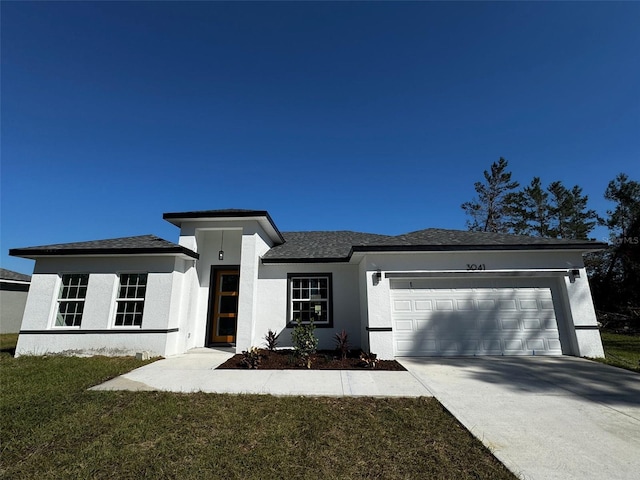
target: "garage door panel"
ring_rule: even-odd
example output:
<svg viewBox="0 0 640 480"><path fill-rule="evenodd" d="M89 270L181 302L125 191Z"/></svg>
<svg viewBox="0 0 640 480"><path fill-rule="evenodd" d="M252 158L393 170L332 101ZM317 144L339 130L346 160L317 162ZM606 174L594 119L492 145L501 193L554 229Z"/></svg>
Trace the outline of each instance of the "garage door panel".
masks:
<svg viewBox="0 0 640 480"><path fill-rule="evenodd" d="M397 332L408 332L412 333L414 330L413 325L413 321L411 320L402 320L400 319L396 321L395 328Z"/></svg>
<svg viewBox="0 0 640 480"><path fill-rule="evenodd" d="M435 310L440 311L453 311L454 309L454 300L442 300L440 299L435 301Z"/></svg>
<svg viewBox="0 0 640 480"><path fill-rule="evenodd" d="M559 339L553 338L549 338L551 339L547 339L547 342L550 350L555 350L560 351L561 349L561 343Z"/></svg>
<svg viewBox="0 0 640 480"><path fill-rule="evenodd" d="M557 322L555 316L551 316L543 319L544 326L542 327L546 330L558 331L557 330Z"/></svg>
<svg viewBox="0 0 640 480"><path fill-rule="evenodd" d="M531 339L526 341L526 346L527 350L536 351L541 351L545 350L546 346L545 345L544 339L543 339L537 338L539 339Z"/></svg>
<svg viewBox="0 0 640 480"><path fill-rule="evenodd" d="M498 282L490 282L491 288L477 284L472 288L432 288L435 280L421 281L421 288L392 288L393 322L396 355L532 355L561 355L561 343L559 339L553 301L550 288L534 287L502 288Z"/></svg>
<svg viewBox="0 0 640 480"><path fill-rule="evenodd" d="M520 299L518 303L519 303L520 310L531 310L536 311L539 309L538 302L534 299Z"/></svg>
<svg viewBox="0 0 640 480"><path fill-rule="evenodd" d="M500 339L487 339L482 341L481 345L482 347L482 351L488 354L492 354L499 355L502 351L502 345Z"/></svg>
<svg viewBox="0 0 640 480"><path fill-rule="evenodd" d="M496 331L500 329L499 319L492 315L485 315L477 319L477 325L479 330L484 333L492 332Z"/></svg>
<svg viewBox="0 0 640 480"><path fill-rule="evenodd" d="M498 304L498 309L502 311L517 311L517 303L515 299L511 299L507 300L500 300Z"/></svg>
<svg viewBox="0 0 640 480"><path fill-rule="evenodd" d="M458 342L452 339L450 340L444 339L437 342L439 347L439 351L446 355L460 355L461 350L460 346Z"/></svg>
<svg viewBox="0 0 640 480"><path fill-rule="evenodd" d="M522 320L522 323L524 330L539 330L543 328L543 323L540 319L536 318L526 318Z"/></svg>
<svg viewBox="0 0 640 480"><path fill-rule="evenodd" d="M433 306L432 301L428 300L416 300L415 303L415 311L418 312L425 311L429 311L433 310Z"/></svg>
<svg viewBox="0 0 640 480"><path fill-rule="evenodd" d="M505 339L504 342L504 347L505 353L513 354L522 352L524 349L523 341L520 339Z"/></svg>
<svg viewBox="0 0 640 480"><path fill-rule="evenodd" d="M502 318L498 320L502 330L514 330L519 331L520 329L520 323L518 319L517 319Z"/></svg>
<svg viewBox="0 0 640 480"><path fill-rule="evenodd" d="M548 310L554 310L554 308L553 301L550 299L543 299L545 300L541 300L541 309Z"/></svg>
<svg viewBox="0 0 640 480"><path fill-rule="evenodd" d="M411 300L395 300L393 303L393 311L396 312L410 312L412 311Z"/></svg>
<svg viewBox="0 0 640 480"><path fill-rule="evenodd" d="M459 300L461 299L457 300L456 301L456 309L462 311L468 311L475 310L475 304L474 300L470 299L465 299Z"/></svg>
<svg viewBox="0 0 640 480"><path fill-rule="evenodd" d="M496 309L495 308L495 300L491 299L482 299L477 301L478 309L478 310L482 310L487 311Z"/></svg>

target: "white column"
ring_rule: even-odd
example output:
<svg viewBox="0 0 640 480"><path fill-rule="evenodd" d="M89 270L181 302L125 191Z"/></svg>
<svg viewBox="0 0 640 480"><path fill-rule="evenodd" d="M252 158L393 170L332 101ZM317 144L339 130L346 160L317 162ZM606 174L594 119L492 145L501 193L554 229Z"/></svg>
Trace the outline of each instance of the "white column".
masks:
<svg viewBox="0 0 640 480"><path fill-rule="evenodd" d="M578 355L584 357L589 357L593 358L604 357L604 352L596 316L586 272L584 268L579 268L579 276L570 275L564 278L570 309L572 320L578 347Z"/></svg>
<svg viewBox="0 0 640 480"><path fill-rule="evenodd" d="M257 233L242 233L240 272L239 299L237 323L236 342L236 352L238 353L251 347L254 334L257 308L257 287L260 256L268 250L268 246L264 242Z"/></svg>

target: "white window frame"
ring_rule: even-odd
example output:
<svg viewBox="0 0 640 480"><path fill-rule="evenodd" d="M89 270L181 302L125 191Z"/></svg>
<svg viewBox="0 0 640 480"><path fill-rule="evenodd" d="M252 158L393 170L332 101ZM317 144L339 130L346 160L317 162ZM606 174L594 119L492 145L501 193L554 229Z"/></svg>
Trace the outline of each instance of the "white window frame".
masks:
<svg viewBox="0 0 640 480"><path fill-rule="evenodd" d="M146 299L149 279L148 272L120 272L117 276L118 279L116 288L113 321L114 328L126 328L137 329L142 328L142 324L144 317L144 310ZM125 296L121 297L121 290L123 286L122 282L123 277L127 278L134 275L136 276L145 275L144 294L142 297L138 296L133 297ZM120 315L127 315L132 313L134 317L133 323L129 325L124 324L124 317L122 325L118 323ZM129 311L119 312L120 304L125 306L128 304L135 304L133 312ZM136 290L141 287L139 283L134 286L136 294L140 293ZM132 286L131 284L126 284L127 292ZM139 325L135 322L139 315ZM137 306L140 305L139 312Z"/></svg>
<svg viewBox="0 0 640 480"><path fill-rule="evenodd" d="M297 324L296 312L303 311L309 312L309 309L303 310L294 307L294 303L323 303L326 314L326 320L322 321L314 320L314 326L321 328L329 328L333 327L333 311L332 273L289 273L287 276L288 287L287 302L287 326L294 328ZM325 280L327 293L326 297L321 297L319 294L306 297L295 298L294 289L300 289L299 282L305 280L309 281L318 280ZM303 320L301 324L308 324L309 320Z"/></svg>
<svg viewBox="0 0 640 480"><path fill-rule="evenodd" d="M69 272L71 273L59 273L59 285L53 321L53 328L63 328L78 329L81 327L84 314L84 309L89 282L89 273ZM69 305L73 303L77 304L75 312L71 314L74 324L70 325L66 325L66 317L69 313L66 309L63 314L60 308L64 305ZM72 278L75 277L86 278L86 284L81 283L65 285L65 278ZM65 290L69 293L74 288L78 289L76 296L72 297L68 296L62 297ZM78 295L84 287L84 296ZM82 306L81 311L77 312L77 306ZM59 324L59 320L62 320L63 324ZM76 318L78 319L76 324Z"/></svg>

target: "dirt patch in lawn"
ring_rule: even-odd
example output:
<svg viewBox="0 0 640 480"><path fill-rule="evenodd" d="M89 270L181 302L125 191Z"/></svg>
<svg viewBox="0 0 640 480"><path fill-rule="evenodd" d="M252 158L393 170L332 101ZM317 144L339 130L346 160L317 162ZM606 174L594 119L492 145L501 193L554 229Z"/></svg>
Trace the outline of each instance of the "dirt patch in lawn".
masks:
<svg viewBox="0 0 640 480"><path fill-rule="evenodd" d="M405 371L406 369L395 360L378 360L374 368L368 367L360 358L360 352L350 352L346 358L342 359L340 354L335 351L319 351L311 355L311 369L320 370L370 370L393 371ZM307 369L306 361L295 355L293 350L287 349L272 351L260 349L260 362L257 369ZM244 354L237 354L216 368L221 369L247 369L250 368L243 363Z"/></svg>

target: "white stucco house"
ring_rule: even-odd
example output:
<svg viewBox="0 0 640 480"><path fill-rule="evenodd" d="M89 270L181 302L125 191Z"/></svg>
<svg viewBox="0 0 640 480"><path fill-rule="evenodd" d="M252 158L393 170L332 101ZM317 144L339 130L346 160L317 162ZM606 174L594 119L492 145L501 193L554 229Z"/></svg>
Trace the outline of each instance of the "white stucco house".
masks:
<svg viewBox="0 0 640 480"><path fill-rule="evenodd" d="M400 356L516 355L549 355L604 356L582 255L606 246L600 243L438 229L427 229L396 236L340 231L280 232L267 211L233 209L166 213L162 217L180 230L178 244L151 235L12 249L9 254L36 261L15 355L61 352L119 355L148 351L153 355L170 356L198 347L229 345L239 352L251 346L261 346L269 328L280 333L280 345L289 345L293 321L314 319L321 348L333 348L333 335L345 328L352 345L377 354L382 360Z"/></svg>

